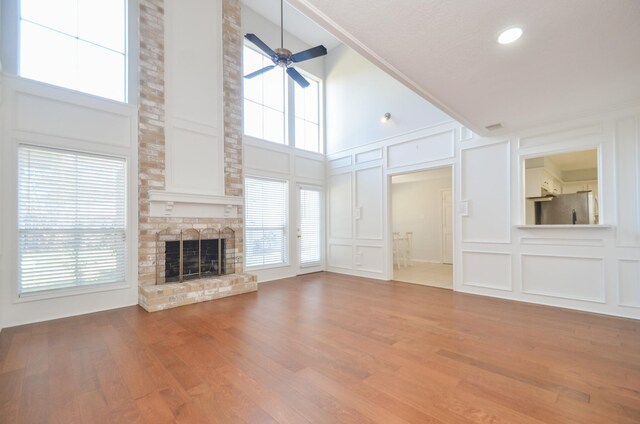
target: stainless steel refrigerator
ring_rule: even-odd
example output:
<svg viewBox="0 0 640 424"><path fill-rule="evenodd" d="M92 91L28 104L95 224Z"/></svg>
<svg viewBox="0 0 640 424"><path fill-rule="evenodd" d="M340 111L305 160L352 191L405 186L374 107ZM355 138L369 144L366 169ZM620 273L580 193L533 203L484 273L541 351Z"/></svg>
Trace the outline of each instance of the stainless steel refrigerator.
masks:
<svg viewBox="0 0 640 424"><path fill-rule="evenodd" d="M551 200L536 202L535 213L535 223L538 225L552 225L565 224L569 225L573 224L578 225L593 224L597 224L597 205L594 197L592 191L584 191L582 192L567 194L560 194L550 198Z"/></svg>

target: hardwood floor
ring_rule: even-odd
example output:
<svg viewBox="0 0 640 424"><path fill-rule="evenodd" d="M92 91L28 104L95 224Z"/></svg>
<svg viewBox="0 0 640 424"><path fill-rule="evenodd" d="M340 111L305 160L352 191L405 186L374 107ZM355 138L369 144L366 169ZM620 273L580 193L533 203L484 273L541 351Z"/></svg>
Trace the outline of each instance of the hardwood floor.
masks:
<svg viewBox="0 0 640 424"><path fill-rule="evenodd" d="M454 423L640 423L640 322L461 294L446 290L395 282L391 283L323 273L262 284L258 292L150 314L138 306L3 330L0 334L0 423L207 423Z"/></svg>
<svg viewBox="0 0 640 424"><path fill-rule="evenodd" d="M393 279L400 282L404 282L449 289L453 289L453 267L451 264L431 263L427 263L414 261L411 265L398 268L394 266L393 273Z"/></svg>

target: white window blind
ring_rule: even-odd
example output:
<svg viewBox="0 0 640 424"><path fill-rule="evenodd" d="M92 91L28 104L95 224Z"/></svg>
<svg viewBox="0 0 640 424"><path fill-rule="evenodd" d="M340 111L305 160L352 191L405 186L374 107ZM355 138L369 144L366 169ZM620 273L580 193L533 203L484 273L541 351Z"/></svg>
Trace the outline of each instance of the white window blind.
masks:
<svg viewBox="0 0 640 424"><path fill-rule="evenodd" d="M246 260L246 267L284 264L288 263L288 216L287 212L288 186L287 181L245 177L246 213L245 236Z"/></svg>
<svg viewBox="0 0 640 424"><path fill-rule="evenodd" d="M319 264L321 261L321 192L316 189L308 189L300 188L300 236L299 240L300 256L300 261L301 265Z"/></svg>
<svg viewBox="0 0 640 424"><path fill-rule="evenodd" d="M21 294L57 289L121 282L125 281L126 257L126 160L22 145L19 149L18 202L18 224L19 290Z"/></svg>

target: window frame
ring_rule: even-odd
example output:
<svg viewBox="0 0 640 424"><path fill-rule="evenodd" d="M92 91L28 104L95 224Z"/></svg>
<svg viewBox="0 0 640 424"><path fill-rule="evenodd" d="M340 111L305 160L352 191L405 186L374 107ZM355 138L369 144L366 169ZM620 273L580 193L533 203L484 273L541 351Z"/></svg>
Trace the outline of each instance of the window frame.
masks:
<svg viewBox="0 0 640 424"><path fill-rule="evenodd" d="M257 104L262 108L265 108L275 110L275 109L262 103L258 103L245 97L245 82L247 81L244 77L244 64L243 67L243 94L242 98L243 104L243 121L242 125L243 129L243 135L252 139L263 141L279 145L286 146L288 145L289 131L288 117L289 113L289 109L290 87L288 81L288 76L283 72L284 81L283 86L284 90L283 99L283 125L282 129L283 133L283 139L282 143L250 135L245 133L245 118L244 120L245 112L245 102L248 101ZM265 54L248 43L244 43L242 55L244 59L244 48L247 48L260 55L264 59L269 59ZM264 125L263 123L262 133L264 137Z"/></svg>
<svg viewBox="0 0 640 424"><path fill-rule="evenodd" d="M292 135L291 140L291 145L298 150L313 153L324 154L324 126L323 124L324 120L323 109L324 111L323 81L311 74L301 69L296 68L305 79L315 82L318 86L318 136L318 150L316 151L301 148L296 146L295 125L295 121L297 118L295 111L296 106L295 95L296 82L288 78L292 93L292 97L290 119L292 123L290 130ZM301 118L303 121L308 122L305 118Z"/></svg>
<svg viewBox="0 0 640 424"><path fill-rule="evenodd" d="M251 266L247 266L248 250L246 244L248 239L247 236L247 232L249 228L247 216L247 206L244 207L244 239L245 243L244 266L245 270L254 271L287 267L291 265L291 254L290 207L291 203L290 194L290 188L291 182L285 178L277 178L251 174L246 174L244 178L243 184L245 188L245 202L248 203L248 198L246 195L246 180L251 179L284 183L286 186L284 191L286 197L284 207L285 218L284 220L285 224L283 233L285 238L283 248L283 252L286 256L286 260L283 262L272 264L266 264Z"/></svg>
<svg viewBox="0 0 640 424"><path fill-rule="evenodd" d="M278 145L290 147L300 151L307 152L313 154L319 154L323 155L325 151L324 124L324 80L298 67L294 68L304 77L317 83L318 87L318 150L316 151L300 148L296 146L295 133L295 83L290 77L286 76L285 87L284 122L284 143L279 143L245 134L244 115L243 113L243 137L261 142L266 142ZM243 53L245 48L248 48L266 57L266 55L251 44L245 40L243 44ZM245 70L243 65L242 71L244 76L250 70ZM243 80L243 105L245 100L244 93L244 77Z"/></svg>
<svg viewBox="0 0 640 424"><path fill-rule="evenodd" d="M70 91L106 101L122 104L138 104L139 99L138 40L139 0L125 0L125 27L124 82L124 101L116 100L74 89L52 84L44 81L34 80L21 76L19 71L20 55L20 31L21 21L20 6L21 0L3 0L0 7L0 22L2 26L1 34L2 38L0 62L2 71L13 76L55 88L61 90Z"/></svg>
<svg viewBox="0 0 640 424"><path fill-rule="evenodd" d="M587 143L552 149L546 148L519 154L518 166L519 186L519 202L520 210L518 216L520 221L515 227L522 228L606 228L611 226L607 213L606 202L607 197L603 190L605 176L602 171L603 167L602 157L603 153L603 147L601 143L593 144ZM526 161L528 160L558 155L581 152L595 150L597 155L597 175L598 197L597 195L598 220L598 224L577 224L573 225L561 224L547 224L543 225L535 224L527 224L527 209L526 182Z"/></svg>
<svg viewBox="0 0 640 424"><path fill-rule="evenodd" d="M17 265L17 275L16 282L18 298L27 298L37 296L43 296L50 297L59 293L67 294L76 292L93 291L102 287L108 288L121 287L127 282L130 262L130 241L131 235L129 229L129 206L128 197L130 192L129 173L129 159L126 157L104 154L92 153L57 147L43 146L31 143L17 143L17 153L19 157L21 149L28 149L80 156L87 158L103 159L121 163L123 174L123 188L122 199L123 212L122 216L123 222L122 233L124 237L122 248L122 271L125 278L121 281L114 281L106 283L78 284L78 280L74 280L74 285L71 286L28 291L23 291L21 269L21 260L23 253L20 249L20 238L22 233L31 231L20 228L20 175L21 171L19 158L16 167L18 174L18 188L16 192L17 225L16 229L17 235L16 251ZM65 233L71 231L67 229L58 231Z"/></svg>

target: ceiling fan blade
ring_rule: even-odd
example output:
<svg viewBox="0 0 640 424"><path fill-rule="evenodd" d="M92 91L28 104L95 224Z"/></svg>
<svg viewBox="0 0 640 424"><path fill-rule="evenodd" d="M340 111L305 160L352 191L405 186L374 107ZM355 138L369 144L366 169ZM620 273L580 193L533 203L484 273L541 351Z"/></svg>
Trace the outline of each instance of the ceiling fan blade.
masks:
<svg viewBox="0 0 640 424"><path fill-rule="evenodd" d="M327 54L327 49L323 45L319 45L310 49L296 53L291 56L291 61L295 63L300 62L322 56Z"/></svg>
<svg viewBox="0 0 640 424"><path fill-rule="evenodd" d="M245 34L245 38L251 42L259 48L273 60L277 55L273 50L269 47L259 38L254 34L250 33Z"/></svg>
<svg viewBox="0 0 640 424"><path fill-rule="evenodd" d="M270 65L268 66L253 72L244 76L244 78L250 79L255 77L272 69L277 65Z"/></svg>
<svg viewBox="0 0 640 424"><path fill-rule="evenodd" d="M309 86L310 84L296 69L292 68L287 68L286 72L292 79L302 87L305 88Z"/></svg>

